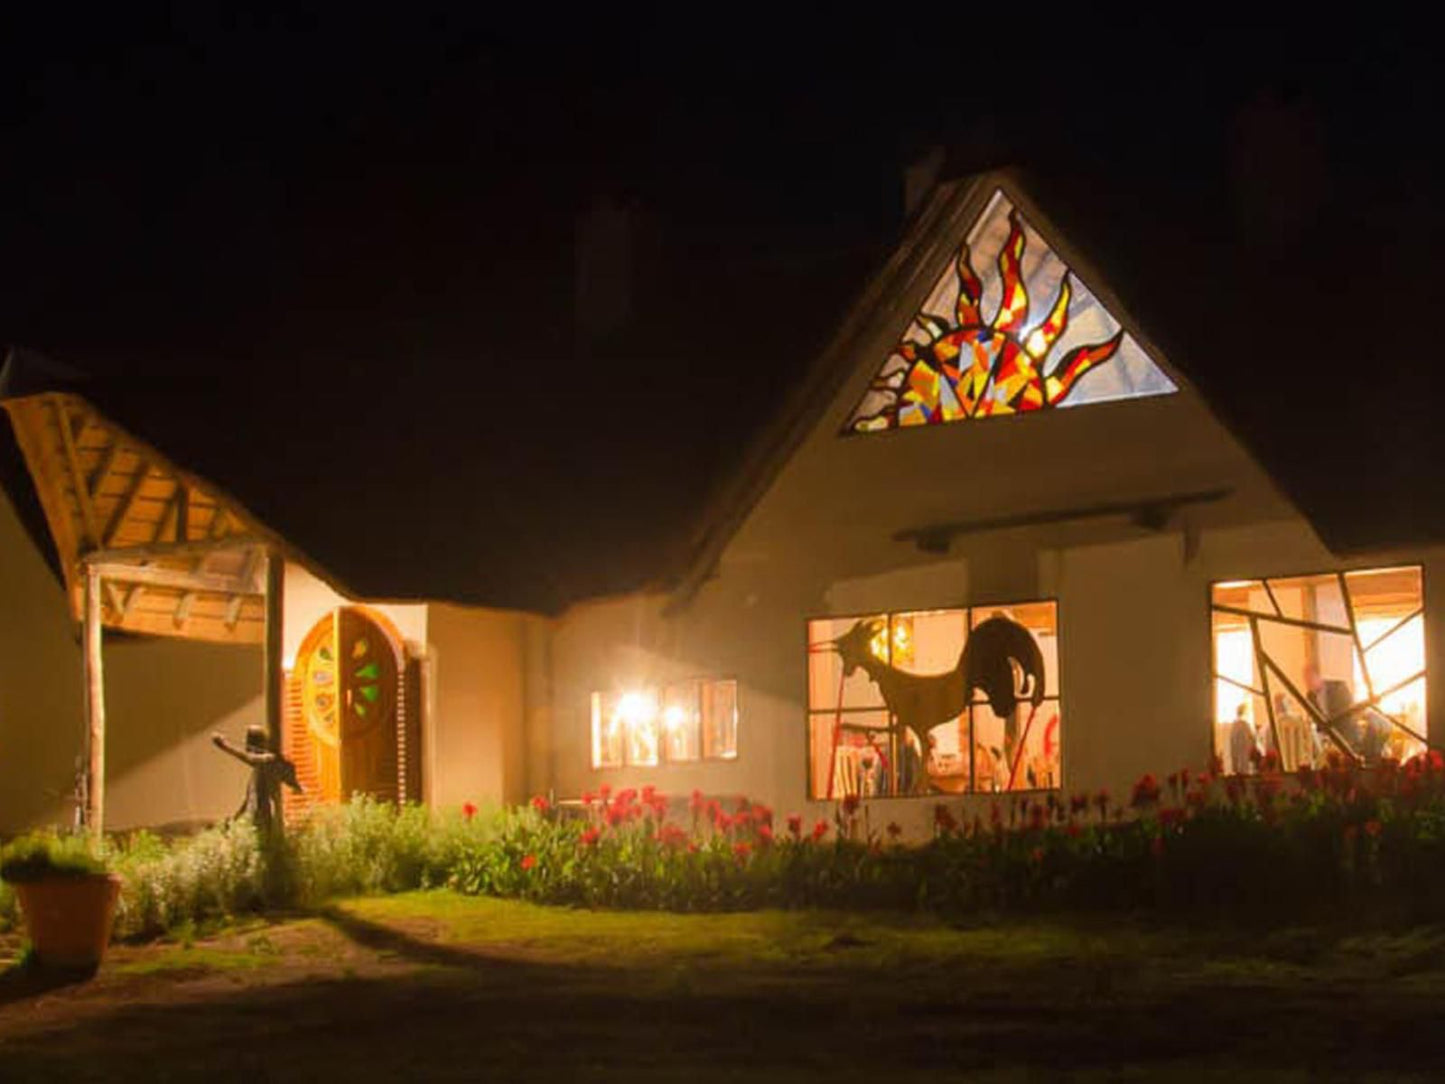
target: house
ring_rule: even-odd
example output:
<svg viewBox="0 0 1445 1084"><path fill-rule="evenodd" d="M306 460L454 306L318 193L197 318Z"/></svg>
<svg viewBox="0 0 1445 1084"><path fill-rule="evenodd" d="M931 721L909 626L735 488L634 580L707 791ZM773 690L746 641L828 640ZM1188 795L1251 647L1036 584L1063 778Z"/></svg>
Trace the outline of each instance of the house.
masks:
<svg viewBox="0 0 1445 1084"><path fill-rule="evenodd" d="M240 791L237 773L206 747L211 729L263 721L301 768L312 801L360 790L445 804L651 784L668 793L746 794L782 810L819 811L849 793L878 800L881 815L921 834L940 799L976 808L1002 794L1123 790L1141 774L1209 763L1245 773L1271 753L1290 771L1336 754L1368 764L1441 744L1445 712L1437 699L1443 549L1430 515L1329 518L1319 488L1274 471L1270 439L1245 439L1211 382L1173 359L1096 266L1012 173L982 173L937 185L897 247L707 511L689 552L647 588L574 599L558 614L362 597L211 481L195 476L69 389L11 378L4 398L60 561L62 589L7 507L3 512L6 596L33 621L11 646L0 691L0 828L55 815L81 748L113 826L221 817ZM105 696L82 688L75 624L117 630Z"/></svg>

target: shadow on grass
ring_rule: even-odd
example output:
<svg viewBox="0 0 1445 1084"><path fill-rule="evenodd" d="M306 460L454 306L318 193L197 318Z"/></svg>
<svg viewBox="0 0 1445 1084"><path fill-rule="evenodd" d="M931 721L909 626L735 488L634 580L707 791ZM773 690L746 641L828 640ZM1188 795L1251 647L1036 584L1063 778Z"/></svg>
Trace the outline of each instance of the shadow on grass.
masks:
<svg viewBox="0 0 1445 1084"><path fill-rule="evenodd" d="M95 969L59 969L41 965L33 955L27 955L0 973L0 1007L28 1000L60 989L85 983L95 976Z"/></svg>
<svg viewBox="0 0 1445 1084"><path fill-rule="evenodd" d="M63 1033L7 1039L3 1056L14 1079L203 1079L210 1081L273 1079L535 1079L903 1081L971 1073L1134 1072L1142 1079L1190 1079L1227 1072L1243 1080L1279 1073L1298 1079L1353 1077L1364 1071L1431 1074L1445 1055L1445 1030L1435 1026L1436 1002L1376 988L1363 994L1307 981L1265 987L1252 977L1217 982L1197 973L1179 981L1154 974L1166 962L1146 955L1107 963L1049 958L1027 968L939 970L926 964L833 973L739 962L699 969L668 961L611 966L520 960L443 944L330 907L318 915L357 946L413 964L422 970L218 989L201 998L146 1005L118 1004Z"/></svg>

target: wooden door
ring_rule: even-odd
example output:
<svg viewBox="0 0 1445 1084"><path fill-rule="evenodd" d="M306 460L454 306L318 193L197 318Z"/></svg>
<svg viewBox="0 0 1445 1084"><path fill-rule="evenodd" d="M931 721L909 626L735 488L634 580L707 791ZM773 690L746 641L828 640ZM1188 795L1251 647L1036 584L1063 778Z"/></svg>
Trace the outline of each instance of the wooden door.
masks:
<svg viewBox="0 0 1445 1084"><path fill-rule="evenodd" d="M340 781L344 798L359 793L395 801L397 797L397 693L399 669L396 651L381 627L357 608L343 608L336 612L340 698L338 703L341 741Z"/></svg>
<svg viewBox="0 0 1445 1084"><path fill-rule="evenodd" d="M324 618L309 632L298 652L294 675L299 687L300 713L288 744L288 754L314 783L313 802L334 803L359 793L394 802L398 796L398 688L400 669L399 649L395 636L362 607L343 607Z"/></svg>

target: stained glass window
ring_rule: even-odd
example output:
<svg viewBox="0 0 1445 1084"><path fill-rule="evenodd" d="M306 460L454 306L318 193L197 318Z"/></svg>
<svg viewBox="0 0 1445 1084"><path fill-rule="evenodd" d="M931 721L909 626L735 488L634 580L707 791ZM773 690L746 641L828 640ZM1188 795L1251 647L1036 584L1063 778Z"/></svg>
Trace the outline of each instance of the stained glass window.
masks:
<svg viewBox="0 0 1445 1084"><path fill-rule="evenodd" d="M834 801L847 796L915 796L1055 788L1061 784L1061 761L1056 602L1046 601L1011 605L828 618L809 622L809 795Z"/></svg>
<svg viewBox="0 0 1445 1084"><path fill-rule="evenodd" d="M594 693L591 698L592 767L611 768L626 765L647 767L708 759L734 759L737 755L737 683L732 680L690 680L656 688L641 688L615 693Z"/></svg>
<svg viewBox="0 0 1445 1084"><path fill-rule="evenodd" d="M1422 571L1416 566L1218 583L1211 590L1214 661L1214 749L1226 772L1253 774L1271 753L1286 772L1323 764L1332 751L1370 767L1386 757L1403 761L1425 750L1426 696Z"/></svg>
<svg viewBox="0 0 1445 1084"><path fill-rule="evenodd" d="M995 192L956 255L892 350L848 421L845 433L944 423L1173 392L1178 389L1000 190Z"/></svg>

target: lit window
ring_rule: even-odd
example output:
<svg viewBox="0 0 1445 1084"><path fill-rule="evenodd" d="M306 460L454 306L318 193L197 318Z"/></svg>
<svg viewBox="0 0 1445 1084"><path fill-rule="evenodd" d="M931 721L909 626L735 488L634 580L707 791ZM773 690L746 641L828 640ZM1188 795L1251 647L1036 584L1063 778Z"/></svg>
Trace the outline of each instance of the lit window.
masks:
<svg viewBox="0 0 1445 1084"><path fill-rule="evenodd" d="M1331 750L1369 766L1387 757L1404 760L1425 750L1426 693L1422 572L1418 565L1214 584L1211 593L1215 688L1214 750L1228 772L1251 773L1266 754L1275 753L1284 771L1323 764Z"/></svg>
<svg viewBox="0 0 1445 1084"><path fill-rule="evenodd" d="M625 765L649 767L665 763L683 763L706 759L731 759L737 756L737 686L734 680L693 680L669 685L662 689L638 688L609 694L593 693L591 700L592 760L593 768L611 768Z"/></svg>
<svg viewBox="0 0 1445 1084"><path fill-rule="evenodd" d="M896 343L847 423L845 433L939 424L1174 392L1174 384L999 189L994 193L949 266L945 268L922 307Z"/></svg>
<svg viewBox="0 0 1445 1084"><path fill-rule="evenodd" d="M1056 602L1046 602L823 619L809 622L809 793L813 798L834 800L847 796L914 796L1054 788L1060 786L1061 762Z"/></svg>

